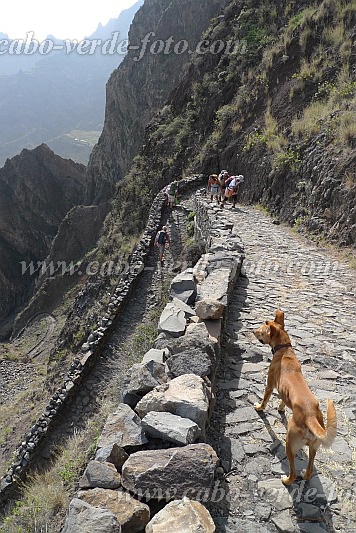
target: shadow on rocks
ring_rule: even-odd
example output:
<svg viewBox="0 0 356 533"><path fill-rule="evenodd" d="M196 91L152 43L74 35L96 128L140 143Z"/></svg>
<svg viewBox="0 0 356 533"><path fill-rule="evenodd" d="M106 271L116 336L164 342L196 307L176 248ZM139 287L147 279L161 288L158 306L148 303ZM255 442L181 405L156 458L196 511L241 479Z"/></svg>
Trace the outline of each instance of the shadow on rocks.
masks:
<svg viewBox="0 0 356 533"><path fill-rule="evenodd" d="M235 499L240 496L239 477L241 470L240 462L245 458L242 445L238 439L226 436L227 415L235 410L235 400L230 396L229 381L233 378L236 397L240 388L239 383L240 378L235 378L229 369L229 363L243 361L242 356L245 350L239 347L239 342L232 343L229 331L229 324L237 319L245 304L247 294L248 278L240 276L228 306L226 321L227 329L222 341L220 366L217 374L216 401L207 433L207 441L214 447L221 461L221 465L218 469L211 500L207 506L214 520L217 533L228 533L236 531L236 526L231 519L231 512ZM236 326L235 331L237 337L242 324Z"/></svg>

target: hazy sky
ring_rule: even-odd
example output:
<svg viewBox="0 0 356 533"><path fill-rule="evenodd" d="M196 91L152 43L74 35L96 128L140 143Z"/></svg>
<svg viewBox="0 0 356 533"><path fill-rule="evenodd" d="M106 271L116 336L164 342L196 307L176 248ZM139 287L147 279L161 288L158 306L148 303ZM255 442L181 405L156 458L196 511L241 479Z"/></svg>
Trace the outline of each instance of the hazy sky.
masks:
<svg viewBox="0 0 356 533"><path fill-rule="evenodd" d="M24 38L27 32L34 31L36 39L41 41L50 34L63 39L76 39L80 40L94 32L99 22L106 24L110 18L116 18L122 10L132 6L137 0L101 0L97 1L79 0L60 0L56 2L49 0L8 0L4 0L1 6L0 32L8 34L11 39Z"/></svg>

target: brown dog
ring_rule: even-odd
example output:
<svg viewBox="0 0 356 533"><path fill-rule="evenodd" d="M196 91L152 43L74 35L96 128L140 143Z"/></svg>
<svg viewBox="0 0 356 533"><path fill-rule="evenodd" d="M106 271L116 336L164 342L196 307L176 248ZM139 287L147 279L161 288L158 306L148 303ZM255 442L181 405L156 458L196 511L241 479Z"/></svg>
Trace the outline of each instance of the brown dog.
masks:
<svg viewBox="0 0 356 533"><path fill-rule="evenodd" d="M286 485L293 483L297 477L294 458L296 453L306 444L309 448L309 460L307 468L302 477L308 481L312 475L315 455L320 445L330 447L336 435L337 427L335 407L332 400L328 400L326 430L324 425L322 413L319 406L319 402L310 390L301 372L301 366L291 346L290 338L284 329L284 312L277 310L273 321L267 321L258 329L254 333L258 340L264 344L268 344L272 347L273 358L269 368L266 388L261 404L255 404L255 408L258 412L264 409L275 387L281 399L278 411L284 411L286 405L292 410L292 416L288 424L286 439L286 452L290 466L289 476L282 478L282 482Z"/></svg>

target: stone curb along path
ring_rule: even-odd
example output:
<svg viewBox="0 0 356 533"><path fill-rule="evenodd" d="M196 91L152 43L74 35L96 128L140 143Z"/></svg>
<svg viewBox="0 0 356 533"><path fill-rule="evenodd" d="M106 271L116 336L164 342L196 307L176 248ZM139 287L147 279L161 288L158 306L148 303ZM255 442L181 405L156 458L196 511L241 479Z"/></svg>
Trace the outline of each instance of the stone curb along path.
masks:
<svg viewBox="0 0 356 533"><path fill-rule="evenodd" d="M252 206L238 206L234 210L227 205L223 212L216 206L214 207L217 224L231 224L243 238L246 257L240 278L228 307L226 332L222 345L222 357L217 382L217 400L213 414L207 440L219 455L225 473L220 476L214 502L208 506L219 532L230 533L263 533L286 532L321 533L330 532L354 533L356 529L356 454L356 384L355 369L356 339L355 272L325 249L296 234L289 228L273 224L270 218ZM309 387L318 399L325 419L327 398L333 399L336 407L338 428L336 439L330 449L320 448L316 455L314 474L310 482L299 479L287 489L279 480L289 470L285 452L285 438L287 421L290 417L289 409L283 416L277 410L279 401L276 392L271 398L263 414L255 412L253 404L262 400L271 355L270 348L259 344L252 331L266 320L273 318L277 307L285 311L285 324ZM306 467L307 455L305 449L297 454L297 472Z"/></svg>
<svg viewBox="0 0 356 533"><path fill-rule="evenodd" d="M204 442L211 409L215 401L215 379L220 360L221 338L225 323L226 309L240 273L243 257L243 245L233 226L223 223L217 225L211 217L214 213L198 196L196 202L195 232L200 241L208 243L206 252L194 267L178 274L171 284L170 294L171 300L163 311L159 323L159 334L152 349L144 356L142 362L132 366L125 377L121 402L107 421L100 437L95 458L88 464L79 484L81 489L71 503L63 533L90 532L95 522L95 531L136 533L144 530L148 533L173 531L177 533L215 532L215 525L205 505L212 497L219 459L212 447ZM100 526L100 518L104 512L105 519ZM228 235L229 247L224 246Z"/></svg>

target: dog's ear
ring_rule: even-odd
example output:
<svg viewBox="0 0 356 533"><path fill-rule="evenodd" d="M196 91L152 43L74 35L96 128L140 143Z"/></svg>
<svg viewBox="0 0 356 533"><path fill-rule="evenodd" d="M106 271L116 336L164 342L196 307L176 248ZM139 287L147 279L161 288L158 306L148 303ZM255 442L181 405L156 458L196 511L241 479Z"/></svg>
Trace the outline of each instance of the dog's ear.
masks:
<svg viewBox="0 0 356 533"><path fill-rule="evenodd" d="M274 321L281 326L282 329L284 329L284 312L277 308L275 316L275 320Z"/></svg>
<svg viewBox="0 0 356 533"><path fill-rule="evenodd" d="M269 331L270 339L271 339L276 335L279 333L277 326L272 322L270 322L269 327Z"/></svg>

